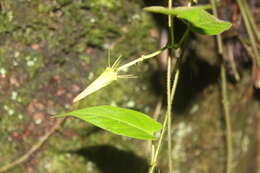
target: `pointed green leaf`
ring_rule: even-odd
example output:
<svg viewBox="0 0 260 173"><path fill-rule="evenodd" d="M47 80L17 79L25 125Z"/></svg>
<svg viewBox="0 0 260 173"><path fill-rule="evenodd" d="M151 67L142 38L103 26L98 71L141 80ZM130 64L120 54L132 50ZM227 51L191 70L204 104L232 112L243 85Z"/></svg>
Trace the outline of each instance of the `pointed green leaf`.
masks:
<svg viewBox="0 0 260 173"><path fill-rule="evenodd" d="M192 11L187 11L183 13L180 13L177 17L182 19L186 21L190 27L190 29L194 32L196 32L207 35L216 35L221 33L229 29L232 25L231 23L220 20L215 17L204 10L190 10Z"/></svg>
<svg viewBox="0 0 260 173"><path fill-rule="evenodd" d="M179 7L170 9L168 8L157 6L153 6L155 7L148 7L143 10L145 10L151 12L159 13L167 15L172 15L177 17L183 20L190 28L193 32L196 32L207 35L216 35L229 29L232 25L231 23L220 20L215 17L204 10L208 8L210 6L204 6L184 7Z"/></svg>
<svg viewBox="0 0 260 173"><path fill-rule="evenodd" d="M103 105L105 106L98 106L81 109L66 113L57 117L66 116L70 115L81 119L94 125L106 130L117 134L134 138L147 140L156 139L153 135L154 133L162 128L162 125L145 114L133 110L122 108Z"/></svg>

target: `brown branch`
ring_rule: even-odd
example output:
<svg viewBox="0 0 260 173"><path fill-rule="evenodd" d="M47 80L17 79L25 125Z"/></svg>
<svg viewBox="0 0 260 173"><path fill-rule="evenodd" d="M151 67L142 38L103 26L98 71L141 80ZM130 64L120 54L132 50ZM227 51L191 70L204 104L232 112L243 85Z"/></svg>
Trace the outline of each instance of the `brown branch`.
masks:
<svg viewBox="0 0 260 173"><path fill-rule="evenodd" d="M32 148L19 158L16 160L0 168L0 173L3 172L7 171L24 162L41 147L47 140L60 126L63 122L64 122L65 118L61 119L58 119L53 126L49 129L44 136L42 136L38 142L32 146Z"/></svg>

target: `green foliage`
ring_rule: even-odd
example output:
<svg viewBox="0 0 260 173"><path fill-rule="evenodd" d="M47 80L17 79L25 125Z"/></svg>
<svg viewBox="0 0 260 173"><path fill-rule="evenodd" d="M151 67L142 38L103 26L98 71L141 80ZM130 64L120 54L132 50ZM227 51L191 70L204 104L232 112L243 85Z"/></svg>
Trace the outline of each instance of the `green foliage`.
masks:
<svg viewBox="0 0 260 173"><path fill-rule="evenodd" d="M205 9L209 8L211 6L204 6L184 7L179 7L171 9L163 7L157 6L153 6L151 7L144 8L145 12L146 11L168 15L172 15L177 17L183 20L193 32L197 32L201 34L210 35L216 35L221 33L229 29L232 25L231 23L220 20L215 17L204 10Z"/></svg>
<svg viewBox="0 0 260 173"><path fill-rule="evenodd" d="M4 12L2 12L2 14L0 10L0 21L1 21L0 26L0 34L5 32L9 32L13 30L14 28L14 24L12 23L13 17L13 13L12 11Z"/></svg>
<svg viewBox="0 0 260 173"><path fill-rule="evenodd" d="M79 118L94 125L117 134L144 140L155 139L154 133L162 128L161 124L155 121L148 116L142 113L127 109L117 107L107 106L97 106L81 109L75 110L71 112L64 114L60 116L66 116L71 115ZM227 22L219 20L204 10L212 7L207 5L203 6L187 7L179 7L171 9L166 8L158 6L151 7L145 8L146 11L176 16L185 22L192 31L207 35L214 35L219 34L224 31L230 28L231 24ZM91 84L81 93L74 99L74 102L78 101L83 98L97 90L98 90L109 84L112 81L117 79L117 72L123 69L133 65L138 62L146 59L144 55L142 57L122 66L117 69L116 68L111 71L115 77L111 78L111 74L106 71ZM147 59L156 55L163 50L160 50L147 56L146 55Z"/></svg>
<svg viewBox="0 0 260 173"><path fill-rule="evenodd" d="M99 106L91 107L80 109L57 116L60 117L67 116L71 115L74 116L101 128L117 134L134 138L146 140L150 140L157 139L153 135L154 133L162 128L161 124L157 122L148 116L140 112L135 111L128 109L110 106Z"/></svg>
<svg viewBox="0 0 260 173"><path fill-rule="evenodd" d="M144 10L149 12L158 13L166 15L178 16L177 15L186 11L197 10L204 10L209 9L212 7L209 5L197 5L199 6L185 7L178 7L170 9L162 6L152 6L144 8Z"/></svg>

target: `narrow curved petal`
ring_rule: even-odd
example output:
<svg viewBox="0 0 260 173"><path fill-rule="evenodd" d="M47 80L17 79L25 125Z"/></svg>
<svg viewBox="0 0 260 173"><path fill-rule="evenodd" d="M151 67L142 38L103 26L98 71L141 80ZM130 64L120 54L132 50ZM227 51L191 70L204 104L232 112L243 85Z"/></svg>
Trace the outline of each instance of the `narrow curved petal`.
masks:
<svg viewBox="0 0 260 173"><path fill-rule="evenodd" d="M109 67L94 81L84 90L78 95L74 98L73 102L76 102L91 94L100 89L108 85L114 81L117 80L117 71L116 73L115 69Z"/></svg>

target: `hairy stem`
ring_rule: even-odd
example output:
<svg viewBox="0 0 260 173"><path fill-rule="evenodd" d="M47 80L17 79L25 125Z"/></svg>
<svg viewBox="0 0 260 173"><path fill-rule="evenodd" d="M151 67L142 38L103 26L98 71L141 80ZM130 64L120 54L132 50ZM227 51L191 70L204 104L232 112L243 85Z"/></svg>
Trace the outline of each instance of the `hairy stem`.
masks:
<svg viewBox="0 0 260 173"><path fill-rule="evenodd" d="M159 153L162 143L162 140L164 136L165 132L168 119L168 117L166 114L163 124L163 128L161 132L157 147L150 163L151 165L150 170L149 168L149 173L153 173L155 168L156 167Z"/></svg>
<svg viewBox="0 0 260 173"><path fill-rule="evenodd" d="M130 62L119 67L118 66L118 71L121 71L131 66L143 61L147 59L152 58L158 55L168 47L164 47L152 53L147 55L143 55L140 57Z"/></svg>
<svg viewBox="0 0 260 173"><path fill-rule="evenodd" d="M166 126L168 121L168 117L166 114L163 124L163 129L162 129L158 144L156 149L155 152L153 159L152 161L151 159L151 166L149 172L149 173L153 173L155 167L157 163L159 152L162 144L162 140L164 136L166 128ZM171 102L173 101L176 90L179 77L180 72L178 67L174 75L173 88L172 86L171 97Z"/></svg>

